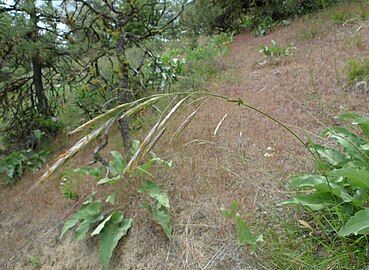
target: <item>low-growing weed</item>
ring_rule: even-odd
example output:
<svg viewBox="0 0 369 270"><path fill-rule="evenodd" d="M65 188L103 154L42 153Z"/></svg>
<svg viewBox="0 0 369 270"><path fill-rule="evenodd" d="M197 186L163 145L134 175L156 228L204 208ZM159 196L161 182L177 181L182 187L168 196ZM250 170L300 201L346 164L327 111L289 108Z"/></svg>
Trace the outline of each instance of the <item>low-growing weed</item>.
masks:
<svg viewBox="0 0 369 270"><path fill-rule="evenodd" d="M292 45L285 47L281 47L278 45L277 45L276 41L272 40L271 39L271 44L268 48L268 46L260 46L260 53L267 57L272 57L270 58L278 59L283 56L287 56L295 49Z"/></svg>
<svg viewBox="0 0 369 270"><path fill-rule="evenodd" d="M36 269L40 269L41 267L42 266L40 261L38 257L31 255L27 255L27 258L29 262L35 270Z"/></svg>
<svg viewBox="0 0 369 270"><path fill-rule="evenodd" d="M364 60L360 61L356 59L350 59L347 63L347 68L348 68L347 72L347 76L349 80L351 83L357 81L364 81L368 79L369 75L369 58L365 58Z"/></svg>
<svg viewBox="0 0 369 270"><path fill-rule="evenodd" d="M73 180L68 177L63 176L60 185L60 190L64 197L65 198L69 200L77 200L80 196L76 190L76 184Z"/></svg>
<svg viewBox="0 0 369 270"><path fill-rule="evenodd" d="M255 252L258 247L259 243L263 242L263 236L262 234L258 235L252 234L244 219L242 218L238 212L238 203L234 201L231 205L230 211L224 210L226 209L221 209L221 212L223 216L234 221L236 223L236 227L237 241L239 246L241 246L247 244L251 247L250 248L251 253Z"/></svg>

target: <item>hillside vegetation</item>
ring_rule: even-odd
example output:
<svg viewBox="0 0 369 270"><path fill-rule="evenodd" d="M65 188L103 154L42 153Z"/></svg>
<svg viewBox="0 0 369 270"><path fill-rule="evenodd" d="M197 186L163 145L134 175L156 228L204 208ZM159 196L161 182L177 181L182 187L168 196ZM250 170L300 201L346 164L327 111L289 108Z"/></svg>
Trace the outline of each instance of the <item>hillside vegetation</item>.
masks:
<svg viewBox="0 0 369 270"><path fill-rule="evenodd" d="M207 1L96 1L73 0L58 3L33 1L0 2L0 54L0 130L0 220L0 269L366 269L369 264L367 251L369 228L369 110L368 104L369 57L369 3L364 1Z"/></svg>

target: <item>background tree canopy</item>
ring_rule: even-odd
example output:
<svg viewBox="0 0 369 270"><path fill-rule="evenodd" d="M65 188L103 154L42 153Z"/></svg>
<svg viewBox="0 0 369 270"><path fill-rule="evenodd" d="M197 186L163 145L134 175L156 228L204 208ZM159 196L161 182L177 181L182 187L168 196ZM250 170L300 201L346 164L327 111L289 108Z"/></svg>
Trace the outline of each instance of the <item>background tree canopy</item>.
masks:
<svg viewBox="0 0 369 270"><path fill-rule="evenodd" d="M177 37L182 34L196 38L200 34L207 34L239 30L243 27L254 28L259 25L263 25L259 31L262 35L268 31L274 23L290 17L324 7L336 1L332 0L246 1L231 0L163 1L154 0L124 1L67 0L61 1L32 1L18 0L0 4L0 79L0 126L3 144L20 149L34 146L36 140L35 131L53 135L62 125L57 116L68 92L76 98L76 103L90 118L117 104L135 99L146 94L150 91L162 91L164 69L162 60L159 56L161 49L159 44ZM128 139L128 122L123 118L120 122L122 137Z"/></svg>

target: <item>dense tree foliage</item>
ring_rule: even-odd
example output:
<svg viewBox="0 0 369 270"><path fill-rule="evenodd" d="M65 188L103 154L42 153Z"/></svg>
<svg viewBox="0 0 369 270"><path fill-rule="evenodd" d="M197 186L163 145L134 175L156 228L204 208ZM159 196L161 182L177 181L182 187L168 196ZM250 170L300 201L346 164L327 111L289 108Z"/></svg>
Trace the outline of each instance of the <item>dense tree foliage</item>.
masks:
<svg viewBox="0 0 369 270"><path fill-rule="evenodd" d="M183 4L157 0L143 1L99 1L67 0L56 3L18 0L10 4L0 3L0 34L1 50L0 76L1 128L10 144L22 148L32 146L35 140L34 131L39 130L47 133L56 130L56 113L62 102L66 90L71 90L74 94L84 96L93 93L99 102L95 104L98 108L91 109L91 103L84 104L83 100L77 104L92 116L93 112L99 112L116 104L137 98L141 90L147 88L154 79L146 69L160 68L160 62L148 42L163 39L177 23L177 19L183 8ZM139 52L134 64L127 56L127 51L134 48ZM128 131L126 121L121 120L122 135L127 136Z"/></svg>
<svg viewBox="0 0 369 270"><path fill-rule="evenodd" d="M135 100L150 84L152 73L144 73L149 61L160 68L159 62L149 45L147 41L164 38L167 30L174 26L181 10L176 12L170 3L155 0L145 1L91 1L76 0L68 2L66 13L67 24L71 31L71 36L73 43L84 44L84 48L88 53L88 61L85 83L91 88L105 89L103 96L111 98L107 101L110 105ZM127 56L128 49L136 48L140 56L134 60L139 63L133 63ZM122 119L120 124L123 137L127 137L128 131L127 123ZM106 76L106 70L103 65L108 63L109 69L109 77Z"/></svg>
<svg viewBox="0 0 369 270"><path fill-rule="evenodd" d="M297 0L289 0L285 1L273 0L199 0L193 2L190 8L187 9L183 17L183 24L189 29L196 33L202 32L209 33L236 30L243 26L248 26L255 27L267 18L276 21L287 19L293 16L307 13L317 9L324 8L333 3L338 2L338 0L311 0L307 1Z"/></svg>
<svg viewBox="0 0 369 270"><path fill-rule="evenodd" d="M11 139L15 142L21 142L22 147L33 143L34 139L33 131L42 127L51 129L53 118L59 102L63 89L71 79L66 79L72 70L71 65L73 58L63 40L62 33L57 26L62 16L49 1L41 5L36 6L36 1L17 1L12 5L4 5L0 10L0 101L0 128Z"/></svg>
<svg viewBox="0 0 369 270"><path fill-rule="evenodd" d="M192 36L240 29L245 26L254 26L265 22L278 21L331 4L337 0L312 0L308 1L294 0L285 1L267 0L216 0L178 1L141 0L129 1L107 0L101 1L89 0L37 1L16 0L0 4L0 105L0 128L10 147L20 148L33 147L36 138L35 133L40 131L46 134L54 134L60 125L56 117L66 93L71 93L76 99L77 104L90 118L118 104L134 100L150 91L162 90L166 70L160 55L160 45L185 32ZM126 138L128 134L128 123L123 118L120 122L122 136Z"/></svg>

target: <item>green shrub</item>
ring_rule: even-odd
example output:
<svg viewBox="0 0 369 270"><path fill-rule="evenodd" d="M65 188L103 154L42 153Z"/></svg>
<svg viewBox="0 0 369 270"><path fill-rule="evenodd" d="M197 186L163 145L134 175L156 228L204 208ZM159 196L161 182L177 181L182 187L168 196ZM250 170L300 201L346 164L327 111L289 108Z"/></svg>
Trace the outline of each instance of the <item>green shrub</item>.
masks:
<svg viewBox="0 0 369 270"><path fill-rule="evenodd" d="M315 11L319 9L323 9L335 3L339 2L339 0L311 0L307 1L295 0L282 1L278 0L245 1L229 0L200 0L194 2L186 11L182 18L182 22L186 29L190 29L191 33L218 33L221 31L234 31L244 27L254 29L256 29L255 33L259 35L265 35L274 28L278 23L288 19Z"/></svg>
<svg viewBox="0 0 369 270"><path fill-rule="evenodd" d="M253 33L258 36L264 36L273 30L278 24L279 23L267 15L266 17L265 17L257 23L257 26Z"/></svg>
<svg viewBox="0 0 369 270"><path fill-rule="evenodd" d="M63 127L63 123L60 121L55 117L43 116L42 115L37 118L36 119L37 125L39 130L43 132L48 135L53 135L57 134L62 127Z"/></svg>
<svg viewBox="0 0 369 270"><path fill-rule="evenodd" d="M147 68L151 70L151 80L147 83L155 89L163 90L171 86L178 78L178 76L182 75L184 71L185 60L181 58L179 50L170 50L156 57L156 64L150 62Z"/></svg>
<svg viewBox="0 0 369 270"><path fill-rule="evenodd" d="M25 155L21 152L20 151L16 151L8 155L0 161L0 172L2 173L6 173L5 183L7 184L11 184L15 182L23 173L25 169L25 163L26 159Z"/></svg>
<svg viewBox="0 0 369 270"><path fill-rule="evenodd" d="M31 169L29 170L35 171L39 169L45 161L48 154L46 151L41 151L36 153L29 149L30 150L15 151L0 160L0 173L5 174L4 183L7 185L13 184L22 176L26 169Z"/></svg>

